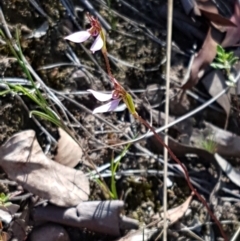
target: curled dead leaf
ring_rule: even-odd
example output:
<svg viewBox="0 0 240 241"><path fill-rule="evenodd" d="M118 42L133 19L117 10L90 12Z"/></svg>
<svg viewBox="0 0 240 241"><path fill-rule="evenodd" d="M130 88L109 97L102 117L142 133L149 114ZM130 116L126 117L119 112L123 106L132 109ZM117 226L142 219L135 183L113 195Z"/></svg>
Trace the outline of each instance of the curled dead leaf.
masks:
<svg viewBox="0 0 240 241"><path fill-rule="evenodd" d="M46 199L55 204L61 206L74 206L88 199L89 189L89 183L88 179L81 171L66 167L47 158L41 149L37 141L36 136L34 131L28 130L19 133L10 138L0 149L0 165L7 174L9 178L19 183L23 188L40 197Z"/></svg>
<svg viewBox="0 0 240 241"><path fill-rule="evenodd" d="M59 163L65 166L74 167L80 162L83 154L82 149L72 138L69 134L66 133L63 129L59 128L58 129L60 137L58 141L57 153L55 157L55 160Z"/></svg>
<svg viewBox="0 0 240 241"><path fill-rule="evenodd" d="M221 31L223 26L228 27L236 27L237 25L235 23L228 19L224 17L219 14L217 9L217 7L215 12L214 10L212 11L206 10L206 9L202 7L198 7L203 16L204 16L210 21L214 24L215 28L216 27ZM219 28L217 27L220 27L220 30Z"/></svg>
<svg viewBox="0 0 240 241"><path fill-rule="evenodd" d="M216 55L217 47L217 46L221 41L223 34L213 27L210 27L205 40L201 49L194 60L192 66L190 76L188 80L182 87L184 89L189 89L196 85L201 77L202 77L205 71L205 68L212 62Z"/></svg>
<svg viewBox="0 0 240 241"><path fill-rule="evenodd" d="M227 27L226 35L222 43L220 44L224 47L230 47L236 45L240 40L240 3L237 1L235 1L234 9L234 13L230 19L237 27Z"/></svg>
<svg viewBox="0 0 240 241"><path fill-rule="evenodd" d="M192 199L192 195L188 197L184 203L179 206L175 208L173 208L167 211L167 219L169 220L170 224L172 224L179 220L184 214L187 210ZM163 218L164 213L161 213L161 217Z"/></svg>
<svg viewBox="0 0 240 241"><path fill-rule="evenodd" d="M240 180L240 172L230 164L230 163L217 153L216 152L214 156L221 169L225 172L228 177L233 183L239 187L240 187L239 178Z"/></svg>
<svg viewBox="0 0 240 241"><path fill-rule="evenodd" d="M194 61L191 69L191 73L189 78L187 82L183 84L182 89L189 89L196 85L201 77L204 75L206 69L214 59L216 55L216 48L218 44L222 45L224 47L234 46L239 42L240 38L240 3L237 1L235 1L235 7L234 13L230 19L228 19L220 15L216 7L212 2L208 1L202 1L198 3L198 9L206 18L210 20L213 26L209 25L209 30L206 37L202 47ZM225 31L226 35L224 36Z"/></svg>
<svg viewBox="0 0 240 241"><path fill-rule="evenodd" d="M138 229L138 221L124 216L120 214L121 211L124 205L124 202L119 200L113 200L111 201L95 201L83 202L75 207L67 208L58 207L51 205L44 207L38 207L34 210L33 217L35 221L46 221L53 222L75 227L82 228L86 228L91 231L116 236L120 236L120 230Z"/></svg>
<svg viewBox="0 0 240 241"><path fill-rule="evenodd" d="M224 89L227 88L224 75L223 75L222 71L213 69L214 70L205 75L201 81L208 92L212 97L216 96L219 93ZM224 126L227 126L229 114L230 114L231 106L229 95L230 94L226 93L225 94L219 97L216 101L224 110L226 114L226 125Z"/></svg>

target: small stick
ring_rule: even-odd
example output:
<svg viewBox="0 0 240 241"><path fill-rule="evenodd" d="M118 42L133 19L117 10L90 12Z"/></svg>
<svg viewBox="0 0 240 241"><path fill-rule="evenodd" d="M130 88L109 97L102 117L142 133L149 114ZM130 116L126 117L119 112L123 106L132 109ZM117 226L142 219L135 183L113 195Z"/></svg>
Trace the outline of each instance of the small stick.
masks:
<svg viewBox="0 0 240 241"><path fill-rule="evenodd" d="M169 121L169 105L170 99L169 101L170 91L170 75L171 61L172 31L172 27L173 7L173 0L168 0L168 9L167 30L167 51L166 56L167 60L166 65L166 82L165 111L165 125L167 125ZM163 231L163 241L167 241L167 231L168 227L167 216L167 191L168 161L168 149L164 149L164 169L163 190L163 205L164 217L163 222L164 220ZM168 129L165 130L166 135L164 137L164 145L165 143L167 147L168 145L168 134L167 136Z"/></svg>

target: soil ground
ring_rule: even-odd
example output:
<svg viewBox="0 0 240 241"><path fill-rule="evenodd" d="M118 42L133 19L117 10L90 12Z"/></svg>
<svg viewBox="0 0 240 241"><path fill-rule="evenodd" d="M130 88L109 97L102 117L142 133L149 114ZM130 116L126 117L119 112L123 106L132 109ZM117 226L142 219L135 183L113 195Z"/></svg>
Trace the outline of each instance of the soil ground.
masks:
<svg viewBox="0 0 240 241"><path fill-rule="evenodd" d="M67 35L78 30L72 21L60 0L38 2L47 16L42 16L28 0L3 0L1 4L6 21L13 35L17 28L20 32L20 39L23 53L34 69L49 87L69 94L68 96L91 110L100 104L92 96L85 94L74 95L68 92L86 91L87 89L110 90L110 85L104 73L105 66L101 53L90 54L91 40L81 45L67 42L63 38ZM144 107L146 95L151 105L157 105L155 110L164 111L164 90L159 90L155 92L143 92L149 88L156 86L165 86L165 66L161 64L165 58L166 46L166 22L161 9L166 4L165 0L148 1L144 0L136 1L100 1L90 1L94 7L109 24L112 29L107 31L107 39L110 62L115 78L129 90L138 90L142 93L134 93L138 112L146 119L150 118L149 111ZM153 176L139 174L128 177L122 176L117 181L118 194L126 203L124 212L127 216L138 219L141 224L148 224L153 221L153 217L162 211L163 198L162 193L163 181L162 176ZM112 144L125 140L124 133L136 133L143 134L148 130L136 123L130 116L127 110L120 112L102 115L106 120L116 126L120 133L114 130L71 102L63 100L65 106L83 126L99 140L105 143ZM34 129L43 148L47 145L45 137L31 119L26 111L14 96L7 95L0 98L0 144L2 144L15 133L28 129ZM179 91L179 87L186 71L189 59L189 53L194 42L201 43L199 39L189 38L174 26L173 39L182 49L174 49L172 53L171 85L172 97ZM206 210L198 200L194 199L191 204L191 213L185 216L169 229L169 240L193 240L187 232L178 232L181 223L189 227L197 224L204 224L208 220ZM195 177L206 179L208 194L202 194L208 198L217 181L217 170L215 166L196 157L181 157L181 160ZM124 157L121 162L120 170L162 170L164 165L132 146L129 150L130 154ZM78 128L76 132L92 160L99 166L110 161L112 156L112 150L103 148L88 136L82 129ZM10 50L4 46L0 47L0 72L3 78L26 78L18 64L12 57ZM229 236L233 235L238 227L230 222L239 220L240 208L240 202L231 203L222 201L216 208L219 213L220 220L228 220L231 224L225 224L224 229ZM184 178L173 177L173 186L168 190L168 209L181 205L191 193ZM177 98L171 98L170 115L180 116L199 104L191 98L187 97L179 104ZM200 128L204 120L210 121L223 129L224 124L224 114L219 114L206 110L197 115L194 120L195 126ZM67 228L72 240L110 240L108 236L101 235L71 228ZM74 1L73 4L77 23L84 29L89 27L86 17L86 9L81 5L81 1ZM105 198L98 185L91 183L91 200L101 200ZM40 37L29 38L46 20L50 26L45 33ZM42 125L56 138L58 138L57 128L43 120ZM82 67L73 66L67 55L72 51L80 61ZM232 130L239 133L238 124L239 120L231 117L230 121ZM143 140L140 145L154 152L152 141ZM208 226L202 225L196 232L203 236L209 233ZM34 104L26 98L23 99L30 109L35 109ZM175 1L174 8L183 11L179 1ZM178 133L174 130L169 130L172 136L178 139ZM226 185L233 190L237 189L226 180ZM158 127L163 124L154 119L154 126ZM120 148L113 152L115 156L120 153ZM60 66L48 67L59 63L63 64ZM87 75L84 69L88 70L92 75ZM220 235L216 229L216 240ZM110 183L110 179L106 179L106 183ZM161 148L157 147L158 154ZM101 134L102 129L106 131Z"/></svg>

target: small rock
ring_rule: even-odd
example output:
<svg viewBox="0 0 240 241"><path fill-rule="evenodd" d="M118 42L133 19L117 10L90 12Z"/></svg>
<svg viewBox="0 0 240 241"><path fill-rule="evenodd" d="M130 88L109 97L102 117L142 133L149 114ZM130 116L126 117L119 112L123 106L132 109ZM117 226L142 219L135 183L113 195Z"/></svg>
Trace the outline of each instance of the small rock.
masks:
<svg viewBox="0 0 240 241"><path fill-rule="evenodd" d="M84 90L88 88L90 83L89 83L87 78L86 77L85 73L81 70L77 69L79 70L74 71L69 78L69 81L73 82L77 85L77 89L80 90Z"/></svg>
<svg viewBox="0 0 240 241"><path fill-rule="evenodd" d="M187 217L192 214L192 209L188 208L184 215L186 217Z"/></svg>
<svg viewBox="0 0 240 241"><path fill-rule="evenodd" d="M43 226L35 228L30 235L30 241L70 241L69 235L63 227L59 225L53 224L48 223Z"/></svg>
<svg viewBox="0 0 240 241"><path fill-rule="evenodd" d="M0 211L0 220L5 223L8 224L12 221L12 216L9 212L5 207L0 207L1 208ZM3 209L5 210L2 210Z"/></svg>
<svg viewBox="0 0 240 241"><path fill-rule="evenodd" d="M229 211L231 207L231 203L229 202L224 202L223 205L227 212L228 211Z"/></svg>

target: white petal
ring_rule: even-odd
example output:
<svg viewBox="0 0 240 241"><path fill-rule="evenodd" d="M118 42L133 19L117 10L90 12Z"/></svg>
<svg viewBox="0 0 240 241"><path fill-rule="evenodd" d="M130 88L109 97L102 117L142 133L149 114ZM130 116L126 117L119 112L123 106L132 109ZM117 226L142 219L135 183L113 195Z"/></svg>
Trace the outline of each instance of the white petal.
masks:
<svg viewBox="0 0 240 241"><path fill-rule="evenodd" d="M117 100L112 100L112 101L108 103L96 108L93 110L93 114L98 113L110 112L111 111L117 108L118 105L121 99L115 99Z"/></svg>
<svg viewBox="0 0 240 241"><path fill-rule="evenodd" d="M74 33L65 37L64 39L66 39L76 43L80 43L85 41L92 35L87 31L81 31Z"/></svg>
<svg viewBox="0 0 240 241"><path fill-rule="evenodd" d="M124 111L127 107L125 103L120 104L122 105L118 105L116 109L114 109L114 112L120 112Z"/></svg>
<svg viewBox="0 0 240 241"><path fill-rule="evenodd" d="M100 92L89 89L87 91L91 92L97 100L102 101L102 102L107 101L111 99L112 99L112 94L107 94Z"/></svg>
<svg viewBox="0 0 240 241"><path fill-rule="evenodd" d="M100 35L100 33L97 38L95 40L90 49L93 53L96 51L100 50L103 46L103 41Z"/></svg>

